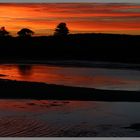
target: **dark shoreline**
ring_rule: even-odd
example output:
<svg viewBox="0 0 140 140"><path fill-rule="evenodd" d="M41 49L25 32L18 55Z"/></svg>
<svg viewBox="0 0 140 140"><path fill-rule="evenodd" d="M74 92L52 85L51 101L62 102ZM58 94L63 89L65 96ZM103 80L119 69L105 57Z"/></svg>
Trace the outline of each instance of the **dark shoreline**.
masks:
<svg viewBox="0 0 140 140"><path fill-rule="evenodd" d="M140 100L140 91L128 91L102 90L89 88L75 87L64 86L58 85L41 83L35 82L31 82L15 81L4 79L0 79L0 99L33 99L42 100L46 99L53 100L71 100L90 101L117 101L115 102L123 101L128 102L130 101L135 102L139 102Z"/></svg>
<svg viewBox="0 0 140 140"><path fill-rule="evenodd" d="M94 61L78 60L40 60L42 61L38 60L7 60L3 61L3 60L1 61L0 59L0 66L1 64L4 65L11 65L9 64L16 65L32 65L36 64L41 65L56 66L63 67L77 67L84 68L82 67L93 68L101 68L118 69L125 69L140 70L140 64L126 63L115 62L101 61Z"/></svg>

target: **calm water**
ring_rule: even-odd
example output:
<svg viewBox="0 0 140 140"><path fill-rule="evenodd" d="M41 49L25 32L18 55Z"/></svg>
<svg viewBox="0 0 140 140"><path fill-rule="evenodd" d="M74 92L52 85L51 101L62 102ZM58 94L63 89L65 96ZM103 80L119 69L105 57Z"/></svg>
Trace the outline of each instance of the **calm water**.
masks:
<svg viewBox="0 0 140 140"><path fill-rule="evenodd" d="M23 81L28 81L43 82L51 84L64 85L82 87L86 87L104 89L112 89L119 90L117 89L126 90L140 90L140 71L136 70L117 69L97 68L90 68L64 67L55 66L41 65L0 65L0 78Z"/></svg>

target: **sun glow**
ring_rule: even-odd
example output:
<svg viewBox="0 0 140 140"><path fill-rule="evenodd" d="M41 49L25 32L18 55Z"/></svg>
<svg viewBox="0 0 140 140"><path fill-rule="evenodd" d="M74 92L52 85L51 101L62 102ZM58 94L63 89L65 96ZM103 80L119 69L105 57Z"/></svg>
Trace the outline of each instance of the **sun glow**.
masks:
<svg viewBox="0 0 140 140"><path fill-rule="evenodd" d="M112 33L116 32L118 33L133 34L140 34L140 5L138 4L108 4L88 3L84 4L80 3L74 4L75 3L68 4L64 3L58 4L44 4L46 3L38 4L19 4L13 3L15 4L2 4L1 2L0 7L0 26L4 26L8 29L7 30L11 32L11 34L16 34L16 32L22 28L29 28L35 31L36 35L43 35L52 34L54 31L54 29L59 22L66 22L71 32L71 33L80 32L108 32Z"/></svg>

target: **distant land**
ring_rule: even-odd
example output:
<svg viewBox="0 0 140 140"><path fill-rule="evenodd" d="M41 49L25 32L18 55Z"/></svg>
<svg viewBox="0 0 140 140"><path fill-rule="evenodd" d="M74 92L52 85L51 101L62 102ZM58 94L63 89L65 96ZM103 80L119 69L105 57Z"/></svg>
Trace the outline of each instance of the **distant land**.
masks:
<svg viewBox="0 0 140 140"><path fill-rule="evenodd" d="M0 37L0 57L1 61L15 60L70 60L78 60L99 61L115 62L136 63L140 63L140 54L139 50L140 46L140 35L129 35L107 34L100 34L90 33L88 34L70 34L66 36L53 36L21 37L10 37L12 36L4 37Z"/></svg>

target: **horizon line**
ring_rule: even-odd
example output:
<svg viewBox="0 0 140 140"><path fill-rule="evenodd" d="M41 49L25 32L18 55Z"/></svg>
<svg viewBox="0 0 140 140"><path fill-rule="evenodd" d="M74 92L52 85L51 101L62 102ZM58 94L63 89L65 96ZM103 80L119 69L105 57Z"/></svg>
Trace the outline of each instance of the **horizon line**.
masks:
<svg viewBox="0 0 140 140"><path fill-rule="evenodd" d="M121 35L134 36L140 36L140 34L136 34L122 33L117 33L113 32L115 33L111 32L78 32L76 33L70 33L67 35L78 35L91 34L100 34L113 35ZM30 37L45 37L54 36L54 34L36 34L36 33ZM16 34L14 35L10 34L11 37L18 37L18 35Z"/></svg>

